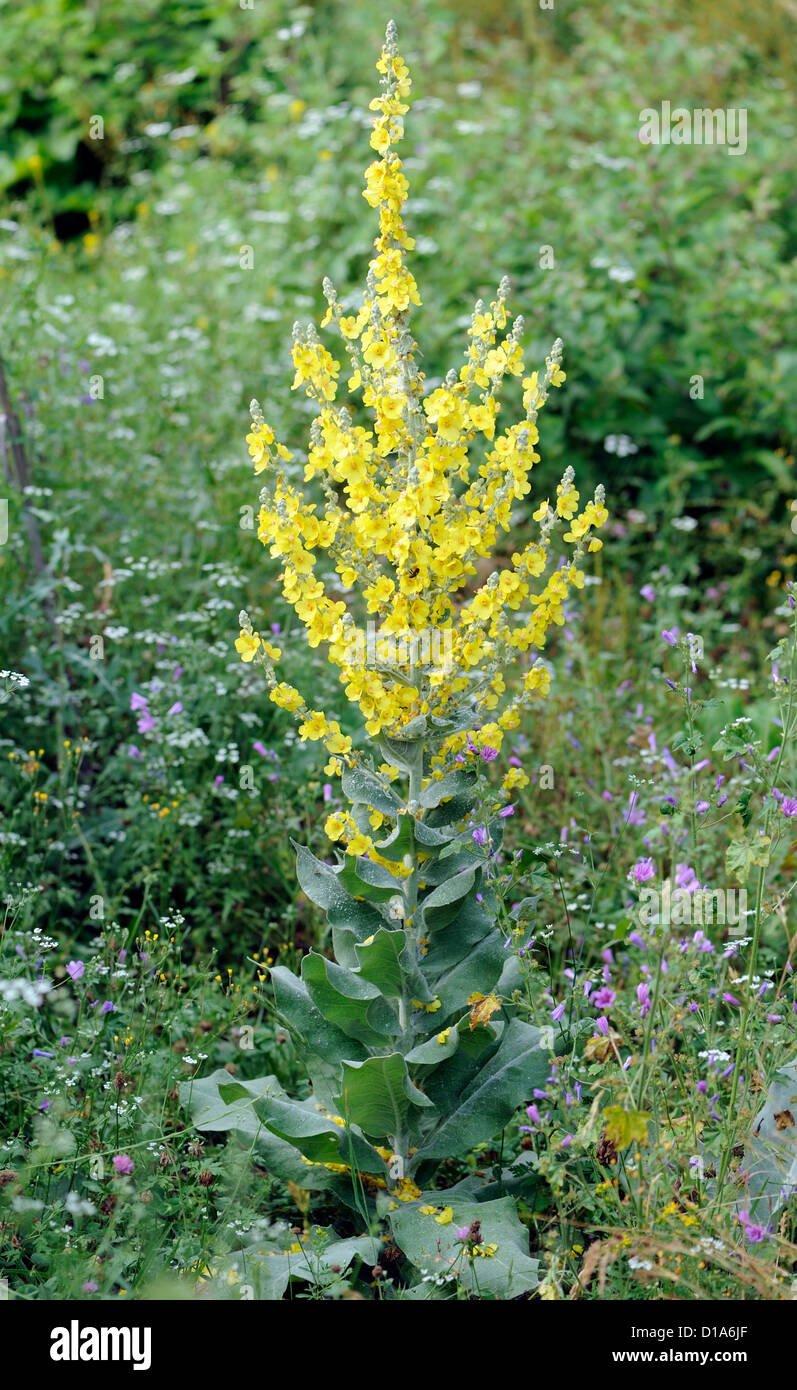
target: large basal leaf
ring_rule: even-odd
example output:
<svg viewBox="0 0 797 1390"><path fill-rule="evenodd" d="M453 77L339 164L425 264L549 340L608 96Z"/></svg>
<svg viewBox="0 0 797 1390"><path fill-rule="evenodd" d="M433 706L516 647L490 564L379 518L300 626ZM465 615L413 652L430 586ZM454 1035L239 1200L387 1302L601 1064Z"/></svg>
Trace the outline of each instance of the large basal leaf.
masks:
<svg viewBox="0 0 797 1390"><path fill-rule="evenodd" d="M414 1087L410 1079L405 1060L399 1053L384 1057L373 1057L363 1062L343 1064L342 1091L336 1102L340 1113L363 1130L366 1135L377 1138L397 1136L405 1130L410 1107L431 1107L432 1103Z"/></svg>
<svg viewBox="0 0 797 1390"><path fill-rule="evenodd" d="M459 1283L474 1294L492 1293L504 1300L533 1291L537 1287L539 1262L528 1254L528 1232L519 1220L515 1201L509 1197L481 1203L452 1196L444 1192L432 1192L389 1215L395 1241L410 1262L420 1271L433 1274L438 1278L453 1274ZM456 1236L457 1229L470 1226L476 1219L480 1224L480 1246L496 1248L492 1255L468 1257L463 1244ZM451 1207L451 1220L441 1226L432 1214L426 1214L420 1209L433 1204L438 1214Z"/></svg>
<svg viewBox="0 0 797 1390"><path fill-rule="evenodd" d="M383 1160L356 1129L338 1124L312 1100L300 1102L284 1100L273 1100L261 1108L263 1122L269 1130L280 1138L292 1144L313 1163L354 1164L360 1171L385 1175L385 1165Z"/></svg>
<svg viewBox="0 0 797 1390"><path fill-rule="evenodd" d="M258 1159L276 1176L285 1181L292 1181L306 1188L328 1186L321 1177L329 1179L331 1175L326 1170L308 1168L294 1145L278 1137L268 1129L256 1107L260 1101L284 1097L284 1093L274 1077L243 1081L233 1081L228 1071L221 1069L206 1078L180 1083L180 1101L189 1111L195 1128L202 1133L235 1132L257 1155Z"/></svg>
<svg viewBox="0 0 797 1390"><path fill-rule="evenodd" d="M773 1077L764 1106L755 1119L752 1136L747 1146L742 1167L749 1174L744 1191L737 1196L737 1208L749 1209L753 1220L762 1220L774 1214L788 1199L797 1186L797 1059L783 1067Z"/></svg>
<svg viewBox="0 0 797 1390"><path fill-rule="evenodd" d="M548 1074L550 1065L548 1051L541 1046L542 1036L540 1029L513 1018L503 1033L498 1047L492 1056L481 1068L462 1094L452 1097L453 1105L448 1116L427 1140L415 1162L421 1162L430 1158L442 1158L466 1152L476 1144L493 1138L508 1122L517 1108L531 1096L533 1088L541 1086Z"/></svg>
<svg viewBox="0 0 797 1390"><path fill-rule="evenodd" d="M382 1246L376 1238L365 1236L329 1242L322 1228L313 1227L302 1236L301 1244L304 1248L300 1251L267 1250L263 1241L234 1252L212 1267L212 1281L234 1299L244 1296L260 1301L277 1301L282 1299L292 1278L323 1287L332 1282L358 1258L368 1267L378 1262Z"/></svg>
<svg viewBox="0 0 797 1390"><path fill-rule="evenodd" d="M213 1132L237 1131L247 1138L254 1139L262 1130L263 1124L254 1111L254 1101L272 1098L285 1098L285 1092L275 1077L271 1076L245 1081L234 1080L228 1071L219 1069L207 1077L180 1083L180 1102L189 1109L193 1123L198 1130Z"/></svg>

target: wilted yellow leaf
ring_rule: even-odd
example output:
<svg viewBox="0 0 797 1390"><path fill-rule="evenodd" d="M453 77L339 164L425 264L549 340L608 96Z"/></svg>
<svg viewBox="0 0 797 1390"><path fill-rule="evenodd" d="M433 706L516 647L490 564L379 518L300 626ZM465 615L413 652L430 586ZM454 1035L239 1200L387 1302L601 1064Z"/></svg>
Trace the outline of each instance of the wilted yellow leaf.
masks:
<svg viewBox="0 0 797 1390"><path fill-rule="evenodd" d="M607 1138L619 1148L623 1148L635 1141L642 1144L647 1144L647 1126L651 1117L649 1112L630 1110L626 1111L620 1106L609 1106L603 1112Z"/></svg>
<svg viewBox="0 0 797 1390"><path fill-rule="evenodd" d="M486 1026L489 1022L491 1015L501 1009L501 1002L495 994L486 995L476 993L469 996L468 1003L472 1005L470 1016L470 1031L474 1030L478 1025Z"/></svg>

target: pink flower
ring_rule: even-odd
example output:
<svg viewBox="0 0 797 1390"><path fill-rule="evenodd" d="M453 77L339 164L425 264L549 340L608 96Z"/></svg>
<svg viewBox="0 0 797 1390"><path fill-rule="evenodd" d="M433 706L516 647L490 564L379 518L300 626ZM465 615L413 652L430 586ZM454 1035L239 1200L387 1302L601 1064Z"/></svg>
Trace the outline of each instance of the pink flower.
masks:
<svg viewBox="0 0 797 1390"><path fill-rule="evenodd" d="M628 877L634 880L638 885L655 877L656 873L652 858L651 857L639 861L630 869Z"/></svg>
<svg viewBox="0 0 797 1390"><path fill-rule="evenodd" d="M591 1003L601 1011L610 1009L616 998L616 992L606 986L604 986L592 996Z"/></svg>
<svg viewBox="0 0 797 1390"><path fill-rule="evenodd" d="M120 1154L113 1157L113 1166L117 1174L122 1175L131 1174L134 1170L135 1165L129 1155L125 1154Z"/></svg>
<svg viewBox="0 0 797 1390"><path fill-rule="evenodd" d="M739 1213L738 1220L744 1230L746 1239L751 1243L759 1243L767 1239L769 1232L769 1227L751 1223L749 1210L744 1210Z"/></svg>

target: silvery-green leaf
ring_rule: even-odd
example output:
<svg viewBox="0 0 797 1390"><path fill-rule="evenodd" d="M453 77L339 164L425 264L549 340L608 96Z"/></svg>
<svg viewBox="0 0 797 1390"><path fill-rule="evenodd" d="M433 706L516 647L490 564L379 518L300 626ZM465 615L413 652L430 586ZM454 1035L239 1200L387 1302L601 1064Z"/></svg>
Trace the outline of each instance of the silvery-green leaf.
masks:
<svg viewBox="0 0 797 1390"><path fill-rule="evenodd" d="M542 1045L542 1035L539 1029L513 1018L505 1030L498 1047L459 1097L453 1111L427 1139L417 1158L418 1163L432 1157L443 1158L451 1154L465 1152L476 1144L493 1138L508 1122L533 1089L542 1085L549 1072L550 1063L548 1051Z"/></svg>
<svg viewBox="0 0 797 1390"><path fill-rule="evenodd" d="M493 1293L504 1300L529 1292L537 1287L539 1262L528 1254L529 1235L519 1219L515 1202L510 1196L481 1203L454 1197L447 1201L447 1193L432 1192L390 1214L390 1219L395 1242L414 1266L420 1270L434 1273L438 1278L451 1275L468 1290L475 1293ZM476 1219L480 1224L480 1247L496 1247L490 1256L468 1258L456 1236L457 1229L470 1226ZM432 1214L426 1214L421 1209L433 1204L440 1214L446 1206L451 1208L451 1220L441 1226Z"/></svg>

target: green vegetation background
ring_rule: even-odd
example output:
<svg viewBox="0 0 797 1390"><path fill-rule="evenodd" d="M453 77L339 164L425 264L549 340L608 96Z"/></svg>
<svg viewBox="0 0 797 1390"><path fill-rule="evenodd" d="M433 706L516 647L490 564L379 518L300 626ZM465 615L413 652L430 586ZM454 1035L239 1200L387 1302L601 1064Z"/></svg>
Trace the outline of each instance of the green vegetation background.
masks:
<svg viewBox="0 0 797 1390"><path fill-rule="evenodd" d="M26 448L28 497L11 471L8 542L0 548L0 664L31 676L29 698L2 707L3 800L17 834L22 792L6 754L42 748L37 784L51 799L37 814L62 818L23 850L11 841L9 874L44 886L40 913L50 923L56 901L80 936L93 894L124 920L180 905L205 939L234 924L255 930L284 913L302 937L285 831L317 836L321 787L311 750L298 748L230 647L243 602L261 627L282 616L272 566L247 527L256 498L243 443L251 396L259 397L282 437L302 449L309 402L290 392L289 334L295 317L321 316L324 273L347 295L361 286L374 228L361 193L377 52L391 7L366 1L293 7L278 0L82 3L64 0L6 0L0 6L5 62L0 80L0 269L1 359ZM568 382L546 415L536 483L545 496L569 462L585 490L602 479L614 520L592 629L597 661L611 644L621 666L638 655L639 588L661 563L708 608L691 625L741 624L748 640L769 623L777 596L765 588L789 573L795 427L793 98L789 62L793 7L784 0L753 16L744 4L637 4L425 3L395 14L415 85L405 145L422 306L416 323L430 382L450 367L474 301L509 273L531 361L540 361L556 335L564 339ZM748 149L639 144L639 110L661 103L746 109ZM287 631L286 676L330 692L335 686ZM129 696L155 680L159 725L152 737L138 738ZM257 795L235 795L239 764L257 764ZM669 526L685 508L695 518L696 534ZM89 740L76 772L63 746ZM30 525L41 537L43 563L32 563ZM172 716L177 665L181 712Z"/></svg>

